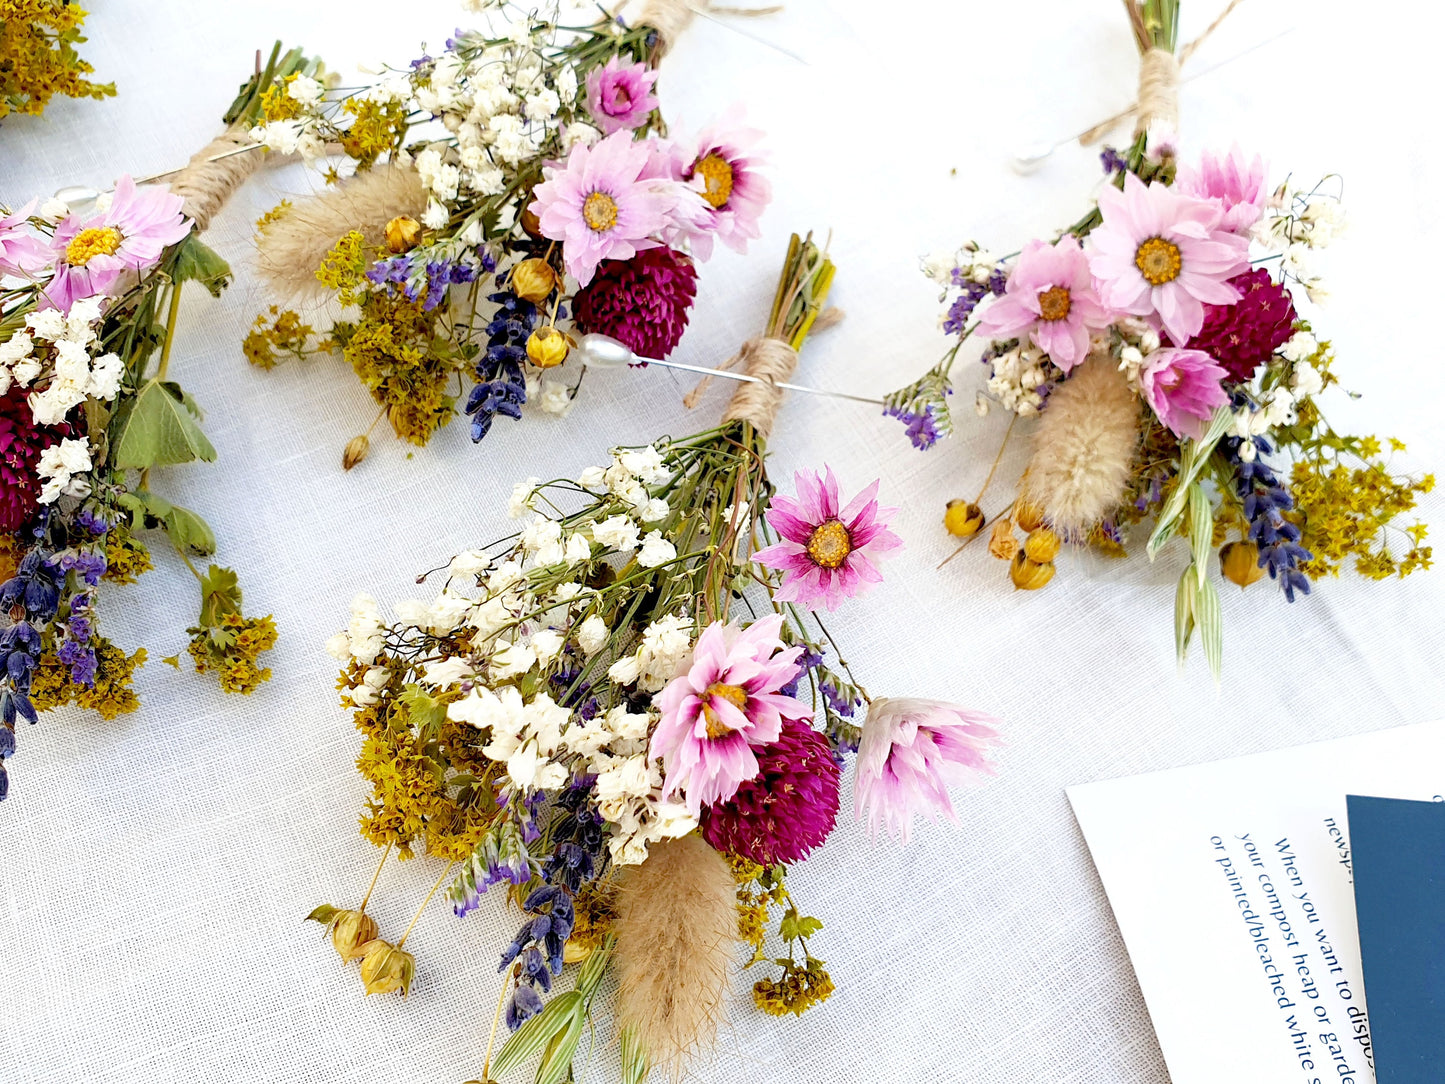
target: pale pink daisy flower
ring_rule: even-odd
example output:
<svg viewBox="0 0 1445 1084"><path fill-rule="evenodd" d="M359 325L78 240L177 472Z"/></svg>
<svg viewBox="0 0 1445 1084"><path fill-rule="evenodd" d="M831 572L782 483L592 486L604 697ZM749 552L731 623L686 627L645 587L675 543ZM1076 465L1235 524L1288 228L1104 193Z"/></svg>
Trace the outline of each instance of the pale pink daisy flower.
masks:
<svg viewBox="0 0 1445 1084"><path fill-rule="evenodd" d="M544 182L536 187L530 210L538 216L542 235L562 243L566 270L584 287L591 279L603 259L629 260L637 252L661 243L654 237L668 224L669 215L679 198L676 182L647 174L653 153L647 141L634 141L628 131L618 131L590 147L577 144L561 167L546 167Z"/></svg>
<svg viewBox="0 0 1445 1084"><path fill-rule="evenodd" d="M1074 236L1068 233L1053 245L1034 239L1024 247L1008 277L1005 293L985 308L977 329L994 340L1026 336L1066 374L1088 354L1091 331L1109 326L1112 317L1095 295L1087 257Z"/></svg>
<svg viewBox="0 0 1445 1084"><path fill-rule="evenodd" d="M1217 408L1229 402L1229 396L1221 384L1227 373L1209 354L1197 349L1162 348L1145 357L1139 372L1139 383L1143 396L1164 425L1179 437L1197 439Z"/></svg>
<svg viewBox="0 0 1445 1084"><path fill-rule="evenodd" d="M759 218L773 196L770 183L757 169L764 161L763 156L750 150L762 137L762 131L741 126L741 109L733 108L718 123L703 130L688 151L680 149L680 178L705 201L702 229L693 228L690 233L692 252L701 261L712 255L714 236L736 252L745 253L748 240L760 237Z"/></svg>
<svg viewBox="0 0 1445 1084"><path fill-rule="evenodd" d="M125 271L143 272L159 261L166 247L184 239L193 223L183 215L184 200L162 187L137 188L130 176L124 176L118 181L108 208L84 221L72 214L57 228L52 241L57 260L55 276L43 290L44 304L67 312L74 301L107 293Z"/></svg>
<svg viewBox="0 0 1445 1084"><path fill-rule="evenodd" d="M653 92L659 74L640 62L622 64L616 55L601 67L593 69L586 77L586 102L588 111L605 136L619 131L637 129L661 103Z"/></svg>
<svg viewBox="0 0 1445 1084"><path fill-rule="evenodd" d="M736 625L714 622L700 635L686 670L677 675L653 701L662 714L651 738L650 755L662 758L665 776L664 797L682 790L689 810L696 816L704 806L733 798L741 784L757 776L760 768L755 749L778 740L784 719L810 722L813 712L799 700L778 691L798 674L802 647L786 647L779 638L783 618L775 613L741 630Z"/></svg>
<svg viewBox="0 0 1445 1084"><path fill-rule="evenodd" d="M941 701L914 698L876 699L870 703L857 754L854 790L856 819L867 822L868 834L876 838L879 828L907 844L915 814L922 814L935 821L940 814L956 824L957 819L946 786L967 781L971 773L994 774L986 755L989 747L998 743L998 735L990 726L996 719Z"/></svg>
<svg viewBox="0 0 1445 1084"><path fill-rule="evenodd" d="M861 595L883 579L872 560L902 547L902 540L887 527L897 508L881 507L876 498L880 483L876 480L840 510L839 486L830 466L823 477L808 469L794 474L798 497L777 496L771 501L766 519L783 540L756 553L752 560L783 573L782 583L774 598L781 602L796 602L810 609L835 609L844 599Z"/></svg>
<svg viewBox="0 0 1445 1084"><path fill-rule="evenodd" d="M1126 174L1123 191L1107 186L1098 198L1103 223L1091 232L1089 263L1100 302L1117 311L1156 318L1174 342L1187 342L1203 326L1205 303L1227 305L1239 300L1239 292L1226 280L1248 268L1247 240L1220 227L1222 207L1214 201L1189 196L1157 183L1146 185L1133 174Z"/></svg>
<svg viewBox="0 0 1445 1084"><path fill-rule="evenodd" d="M1258 153L1248 162L1241 149L1236 144L1227 155L1218 156L1209 151L1204 153L1197 168L1179 167L1175 188L1184 194L1198 198L1217 200L1223 210L1220 226L1231 233L1246 235L1263 214L1268 196L1266 185L1267 173L1264 161Z"/></svg>
<svg viewBox="0 0 1445 1084"><path fill-rule="evenodd" d="M48 265L50 261L49 250L45 244L27 231L27 222L37 202L33 200L13 213L0 215L0 276L12 275L30 277Z"/></svg>

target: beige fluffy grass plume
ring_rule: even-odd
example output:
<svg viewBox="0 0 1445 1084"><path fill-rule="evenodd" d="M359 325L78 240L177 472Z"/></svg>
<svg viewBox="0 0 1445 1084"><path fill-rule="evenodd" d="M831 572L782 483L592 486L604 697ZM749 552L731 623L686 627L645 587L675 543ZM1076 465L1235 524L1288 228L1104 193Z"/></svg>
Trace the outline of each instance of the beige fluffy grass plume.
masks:
<svg viewBox="0 0 1445 1084"><path fill-rule="evenodd" d="M362 172L311 197L297 200L289 209L262 228L257 237L258 268L276 297L283 300L320 300L326 289L314 276L324 257L348 231L359 230L370 247L383 245L385 225L393 218L403 215L419 218L428 202L416 171L391 166Z"/></svg>
<svg viewBox="0 0 1445 1084"><path fill-rule="evenodd" d="M617 904L615 965L619 981L617 1016L618 1029L633 1029L653 1068L660 1068L676 1081L689 1055L715 1038L736 956L738 929L735 882L725 860L696 834L650 845L648 858L621 879Z"/></svg>
<svg viewBox="0 0 1445 1084"><path fill-rule="evenodd" d="M1022 484L1022 495L1040 506L1053 527L1067 536L1086 533L1117 506L1123 494L1140 436L1138 398L1109 356L1091 355L1051 395L1034 438L1034 447Z"/></svg>

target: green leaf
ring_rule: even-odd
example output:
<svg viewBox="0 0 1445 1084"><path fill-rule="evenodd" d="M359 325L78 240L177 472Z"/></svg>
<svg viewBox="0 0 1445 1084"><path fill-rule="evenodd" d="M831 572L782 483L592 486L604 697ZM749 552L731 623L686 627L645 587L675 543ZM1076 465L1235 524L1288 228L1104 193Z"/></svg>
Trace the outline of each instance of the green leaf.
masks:
<svg viewBox="0 0 1445 1084"><path fill-rule="evenodd" d="M205 286L213 297L219 297L221 292L230 282L231 270L227 262L200 240L196 232L192 231L176 245L171 258L170 274L175 283L195 281Z"/></svg>
<svg viewBox="0 0 1445 1084"><path fill-rule="evenodd" d="M621 1033L621 1058L622 1084L644 1084L650 1068L647 1054L634 1028L626 1026Z"/></svg>
<svg viewBox="0 0 1445 1084"><path fill-rule="evenodd" d="M1222 615L1220 601L1216 588L1211 580L1206 579L1199 582L1194 603L1195 617L1206 658L1215 681L1219 682L1222 672Z"/></svg>
<svg viewBox="0 0 1445 1084"><path fill-rule="evenodd" d="M542 1050L555 1036L564 1032L574 1016L580 1021L583 998L578 991L574 990L557 996L545 1006L542 1012L524 1022L507 1040L492 1063L491 1070L497 1077L515 1068Z"/></svg>
<svg viewBox="0 0 1445 1084"><path fill-rule="evenodd" d="M194 512L181 506L171 505L168 513L162 517L167 535L179 552L202 556L208 556L216 551L216 537L204 519Z"/></svg>
<svg viewBox="0 0 1445 1084"><path fill-rule="evenodd" d="M780 923L779 932L784 940L790 942L799 938L806 938L812 936L822 929L823 925L821 921L812 917L799 915L796 911L790 911L784 915Z"/></svg>
<svg viewBox="0 0 1445 1084"><path fill-rule="evenodd" d="M1227 405L1217 410L1208 428L1198 441L1186 441L1181 444L1180 468L1173 491L1161 512L1146 547L1147 556L1152 561L1171 535L1185 507L1191 487L1233 419L1233 413Z"/></svg>
<svg viewBox="0 0 1445 1084"><path fill-rule="evenodd" d="M575 989L583 995L584 999L590 1002L604 974L615 944L615 935L609 935L601 946L597 949L582 963L577 976Z"/></svg>
<svg viewBox="0 0 1445 1084"><path fill-rule="evenodd" d="M398 698L407 711L416 733L425 741L435 737L445 719L447 707L446 703L433 697L418 684L413 683L405 686Z"/></svg>
<svg viewBox="0 0 1445 1084"><path fill-rule="evenodd" d="M1197 482L1189 488L1189 514L1191 551L1199 585L1203 585L1207 579L1208 562L1212 543L1214 522L1212 507L1202 484Z"/></svg>
<svg viewBox="0 0 1445 1084"><path fill-rule="evenodd" d="M204 419L204 413L197 402L174 381L164 381L163 385L170 394L181 402L199 422Z"/></svg>
<svg viewBox="0 0 1445 1084"><path fill-rule="evenodd" d="M1194 609L1194 602L1197 589L1197 581L1193 574L1193 565L1185 569L1181 577L1176 594L1175 623L1175 637L1177 656L1181 664L1185 660L1195 624Z"/></svg>
<svg viewBox="0 0 1445 1084"><path fill-rule="evenodd" d="M219 624L221 617L229 613L241 613L242 597L237 575L233 570L212 564L201 582L202 605L199 622L202 627L212 629Z"/></svg>
<svg viewBox="0 0 1445 1084"><path fill-rule="evenodd" d="M140 389L114 447L112 462L115 467L143 469L159 465L179 464L195 460L214 461L218 454L200 428L190 409L161 382L152 379Z"/></svg>
<svg viewBox="0 0 1445 1084"><path fill-rule="evenodd" d="M559 1084L567 1076L584 1028L584 1014L580 1009L570 1016L565 1030L553 1036L545 1049L537 1070L535 1084Z"/></svg>
<svg viewBox="0 0 1445 1084"><path fill-rule="evenodd" d="M333 906L328 904L323 904L312 910L306 917L305 921L315 921L328 925L339 910Z"/></svg>

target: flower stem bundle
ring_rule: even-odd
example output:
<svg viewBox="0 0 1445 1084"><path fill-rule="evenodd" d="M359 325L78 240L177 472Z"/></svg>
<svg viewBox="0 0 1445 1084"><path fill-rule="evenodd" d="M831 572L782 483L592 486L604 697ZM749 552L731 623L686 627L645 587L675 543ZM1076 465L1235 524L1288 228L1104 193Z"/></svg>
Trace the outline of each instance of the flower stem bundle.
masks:
<svg viewBox="0 0 1445 1084"><path fill-rule="evenodd" d="M137 708L131 674L147 658L144 648L128 654L101 634L97 591L102 580L129 583L153 566L144 533L162 531L200 584L199 616L186 647L197 671L215 673L225 691L250 693L270 676L257 660L277 639L271 618L246 618L236 573L213 563L202 573L190 559L214 554L216 538L201 516L163 496L157 483L165 467L217 457L201 426L202 408L179 386L173 373L181 291L191 281L217 296L231 278L228 265L199 240L200 229L250 168L212 162L204 154L177 177L172 190L138 186L127 176L90 211L76 211L56 200L0 212L0 508L0 799L9 789L3 760L13 754L16 721L70 702L109 717ZM281 59L279 44L268 67L248 84L251 100L280 67L295 69L303 63L295 52ZM245 89L227 122L247 122Z"/></svg>
<svg viewBox="0 0 1445 1084"><path fill-rule="evenodd" d="M948 398L958 357L976 340L988 381L973 401L980 417L1001 406L1012 418L1035 420L1032 454L1017 486L1018 499L996 518L988 552L1010 562L1009 575L1017 589L1038 589L1054 578L1053 556L1065 541L1123 558L1137 531L1151 561L1176 534L1189 540L1189 558L1176 594L1175 641L1181 661L1197 632L1216 678L1222 662L1221 610L1211 570L1217 548L1220 576L1244 589L1268 574L1290 603L1349 562L1367 578L1403 577L1432 563L1424 524L1396 525L1434 485L1433 476L1396 473L1377 438L1341 434L1326 422L1319 399L1337 381L1333 351L1296 307L1326 300L1314 255L1339 233L1344 217L1328 179L1305 191L1286 182L1270 189L1264 159L1235 150L1180 163L1176 137L1179 66L1199 41L1177 48L1179 0L1130 0L1125 5L1142 60L1134 139L1125 151L1103 150L1106 182L1092 208L1051 240L1032 239L1014 256L997 258L973 243L924 264L949 306L942 327L955 340L938 366L889 397L886 412L903 420L913 445L926 449L955 427ZM951 532L969 541L988 519L982 507L960 500L944 518Z"/></svg>
<svg viewBox="0 0 1445 1084"><path fill-rule="evenodd" d="M520 419L525 404L563 415L577 395L586 366L568 363L577 334L600 333L621 341L643 358L665 358L682 338L696 294L697 268L719 243L744 252L771 193L752 146L761 134L743 126L736 111L688 139L669 135L660 113L657 62L694 13L685 0L647 0L627 24L609 14L583 27L565 25L556 2L525 13L505 26L456 32L437 57L425 56L368 87L344 88L303 75L280 76L267 88L254 138L270 148L297 152L323 169L330 188L315 197L279 205L259 222L260 267L279 303L258 318L243 348L252 363L268 368L287 360L338 351L350 364L398 438L423 446L460 411L469 417L471 440L482 441L498 418ZM292 300L339 305L341 317L321 332L282 304ZM343 463L349 470L363 459L370 439L349 444Z"/></svg>
<svg viewBox="0 0 1445 1084"><path fill-rule="evenodd" d="M776 492L766 470L766 443L796 358L823 311L835 268L810 238L793 237L763 334L745 343L734 360L764 382L742 386L713 430L614 451L610 462L570 479L519 482L508 511L528 521L517 535L454 557L436 599L401 603L387 622L369 596L357 596L348 628L327 646L343 662L342 695L364 737L359 767L374 789L361 823L364 836L406 859L423 852L458 864L448 895L458 916L477 908L488 889L499 885L525 918L500 960L507 984L501 1015L514 1035L485 1065L498 1076L541 1051L540 1080L563 1080L607 966L619 976L616 1015L626 1078L641 1081L653 1067L674 1074L715 1031L740 946L781 971L754 984L754 1001L768 1013L800 1013L832 993L832 979L809 945L823 923L801 911L786 887L787 867L823 844L836 825L842 772L858 750L857 817L876 829L905 839L916 815L956 817L944 786L990 770L986 755L995 737L987 717L940 701L871 697L838 654L820 614L862 594L882 579L875 562L900 545L872 486L845 503L833 473L798 472L796 497ZM570 963L580 968L576 989L553 995L552 984ZM787 947L783 956L762 952L773 937Z"/></svg>

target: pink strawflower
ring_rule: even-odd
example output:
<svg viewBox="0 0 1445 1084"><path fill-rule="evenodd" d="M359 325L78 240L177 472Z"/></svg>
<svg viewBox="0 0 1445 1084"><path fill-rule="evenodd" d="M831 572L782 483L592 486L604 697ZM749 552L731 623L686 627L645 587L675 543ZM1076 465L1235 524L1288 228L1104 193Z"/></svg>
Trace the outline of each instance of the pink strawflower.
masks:
<svg viewBox="0 0 1445 1084"><path fill-rule="evenodd" d="M1198 349L1161 348L1146 357L1139 373L1139 382L1144 397L1164 425L1181 438L1197 439L1217 408L1229 402L1229 396L1221 384L1227 372L1208 354Z"/></svg>
<svg viewBox="0 0 1445 1084"><path fill-rule="evenodd" d="M0 277L11 276L31 277L50 263L49 248L36 237L27 231L27 221L37 201L33 201L13 213L0 215Z"/></svg>
<svg viewBox="0 0 1445 1084"><path fill-rule="evenodd" d="M650 755L662 758L665 773L664 796L683 790L689 810L697 816L703 806L732 798L742 783L758 775L759 763L755 748L777 741L785 719L810 721L813 713L798 700L778 691L796 676L802 647L786 647L779 638L783 618L775 613L744 629L715 621L700 635L687 671L674 678L653 701L662 714L651 739Z"/></svg>
<svg viewBox="0 0 1445 1084"><path fill-rule="evenodd" d="M689 230L692 250L700 260L707 260L712 254L714 236L736 252L745 253L748 240L760 237L759 219L772 197L770 181L757 171L765 157L748 150L762 138L762 131L740 126L741 110L729 110L720 122L702 131L690 153L678 147L681 179L704 200L702 228Z"/></svg>
<svg viewBox="0 0 1445 1084"><path fill-rule="evenodd" d="M755 778L742 783L731 799L706 807L701 814L701 832L708 843L717 851L739 855L760 865L788 864L801 860L824 841L834 828L839 805L840 768L834 759L829 741L807 723L785 718L778 739L757 751L760 769Z"/></svg>
<svg viewBox="0 0 1445 1084"><path fill-rule="evenodd" d="M586 77L586 99L587 109L601 131L606 135L639 127L660 104L653 92L659 74L642 63L621 64L617 56L612 56L604 66L592 70Z"/></svg>
<svg viewBox="0 0 1445 1084"><path fill-rule="evenodd" d="M946 786L966 781L971 773L994 774L986 755L988 747L998 742L993 718L945 702L915 698L881 699L871 701L857 753L855 785L855 815L860 822L866 818L869 835L876 837L879 828L907 844L915 813L935 821L940 813L955 824L957 820Z"/></svg>
<svg viewBox="0 0 1445 1084"><path fill-rule="evenodd" d="M1053 245L1034 239L1025 246L1008 277L1005 293L988 306L979 320L979 332L993 339L1027 337L1066 374L1088 354L1091 330L1108 327L1112 316L1099 302L1093 288L1088 260L1074 235L1066 235Z"/></svg>
<svg viewBox="0 0 1445 1084"><path fill-rule="evenodd" d="M183 215L184 200L162 187L137 188L129 176L120 177L108 208L84 222L72 214L56 229L52 244L57 261L55 275L43 292L46 305L68 311L74 300L106 294L126 270L142 273L158 262L167 247L185 238L193 223Z"/></svg>
<svg viewBox="0 0 1445 1084"><path fill-rule="evenodd" d="M876 480L840 510L839 486L830 466L823 477L808 469L794 474L798 497L774 496L767 513L767 521L783 540L754 554L753 560L783 573L782 583L774 598L779 602L796 602L808 608L833 610L845 599L863 594L883 579L872 559L901 548L903 542L887 525L898 509L879 505L876 497L880 483Z"/></svg>
<svg viewBox="0 0 1445 1084"><path fill-rule="evenodd" d="M618 131L590 147L577 144L561 167L546 167L544 181L536 187L530 210L538 216L542 235L562 243L566 270L584 287L591 279L602 259L629 259L638 252L661 243L653 237L669 223L669 214L680 198L675 183L664 178L643 176L653 153L646 141L634 141L627 131Z"/></svg>
<svg viewBox="0 0 1445 1084"><path fill-rule="evenodd" d="M1126 174L1123 191L1107 186L1098 199L1104 221L1088 235L1091 248L1089 259L1098 297L1104 305L1117 311L1156 318L1174 342L1185 342L1201 329L1205 304L1231 304L1240 296L1227 280L1248 268L1247 240L1220 227L1222 204L1182 194L1159 183L1146 185L1133 174Z"/></svg>
<svg viewBox="0 0 1445 1084"><path fill-rule="evenodd" d="M1223 210L1220 226L1231 233L1243 235L1262 217L1268 195L1266 187L1266 168L1262 157L1257 154L1247 162L1242 151L1236 144L1225 157L1205 151L1197 168L1179 167L1175 188L1191 197L1218 200Z"/></svg>
<svg viewBox="0 0 1445 1084"><path fill-rule="evenodd" d="M627 261L603 260L591 282L574 296L573 319L580 331L605 334L622 342L643 358L665 359L676 346L687 327L689 311L696 295L696 271L691 257L664 246L642 251Z"/></svg>

